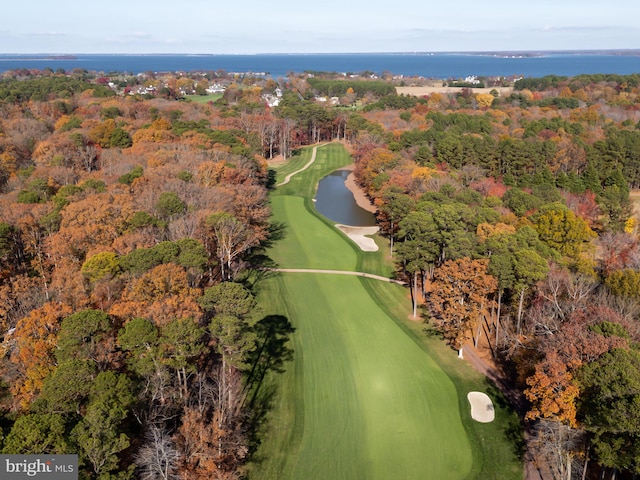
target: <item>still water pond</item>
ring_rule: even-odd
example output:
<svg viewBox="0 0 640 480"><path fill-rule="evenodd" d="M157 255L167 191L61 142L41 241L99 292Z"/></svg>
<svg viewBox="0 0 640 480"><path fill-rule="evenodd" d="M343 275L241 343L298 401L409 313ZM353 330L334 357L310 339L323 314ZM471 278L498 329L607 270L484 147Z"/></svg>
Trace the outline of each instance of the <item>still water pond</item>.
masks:
<svg viewBox="0 0 640 480"><path fill-rule="evenodd" d="M353 195L345 185L345 181L350 172L347 170L336 170L319 181L315 204L317 211L327 218L335 222L352 226L372 226L376 224L374 215L358 206Z"/></svg>

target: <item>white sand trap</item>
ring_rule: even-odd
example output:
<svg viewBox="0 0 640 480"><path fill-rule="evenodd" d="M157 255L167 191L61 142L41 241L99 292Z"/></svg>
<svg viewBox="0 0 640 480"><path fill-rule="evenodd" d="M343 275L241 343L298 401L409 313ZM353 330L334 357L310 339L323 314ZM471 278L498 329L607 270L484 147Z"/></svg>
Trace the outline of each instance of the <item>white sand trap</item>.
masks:
<svg viewBox="0 0 640 480"><path fill-rule="evenodd" d="M467 396L469 402L471 406L471 415L473 419L481 423L491 423L495 418L495 413L492 401L489 396L481 392L469 392Z"/></svg>
<svg viewBox="0 0 640 480"><path fill-rule="evenodd" d="M364 227L357 227L339 224L334 225L349 238L359 246L362 251L373 252L378 250L378 246L373 239L367 237L367 235L372 235L378 232L379 228L378 226Z"/></svg>

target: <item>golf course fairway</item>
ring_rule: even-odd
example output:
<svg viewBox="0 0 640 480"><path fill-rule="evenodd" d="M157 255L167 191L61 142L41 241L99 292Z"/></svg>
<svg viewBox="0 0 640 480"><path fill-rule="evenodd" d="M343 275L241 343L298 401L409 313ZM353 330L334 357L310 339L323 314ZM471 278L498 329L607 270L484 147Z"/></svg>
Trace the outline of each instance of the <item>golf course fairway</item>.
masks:
<svg viewBox="0 0 640 480"><path fill-rule="evenodd" d="M389 314L369 282L381 281L355 276L293 272L275 272L261 282L259 296L269 315L285 315L295 329L289 344L293 351L293 360L285 365L283 372L269 376L259 395L268 407L263 438L249 469L250 478L282 480L459 479L468 478L473 469L474 451L462 418L460 394L452 381L436 362ZM343 165L348 158L342 146L330 144L317 149L318 158L314 165L295 175L290 182L276 189L271 198L274 221L285 224L284 237L267 252L280 268L357 270L365 253L360 251L328 221L315 213L309 194L321 175ZM410 314L410 304L403 286L383 283L391 297L406 303L406 313ZM307 164L310 152L304 152L300 165ZM278 172L278 178L290 172Z"/></svg>

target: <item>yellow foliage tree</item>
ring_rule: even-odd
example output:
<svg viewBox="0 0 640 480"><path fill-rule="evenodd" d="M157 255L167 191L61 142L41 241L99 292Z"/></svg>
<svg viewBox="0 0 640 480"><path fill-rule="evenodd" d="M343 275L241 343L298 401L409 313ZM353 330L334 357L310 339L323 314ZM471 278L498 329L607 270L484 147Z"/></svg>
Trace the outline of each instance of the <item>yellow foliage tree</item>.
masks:
<svg viewBox="0 0 640 480"><path fill-rule="evenodd" d="M498 222L497 224L482 223L477 226L477 231L476 233L480 240L485 240L493 236L503 234L513 234L516 232L516 228L512 225L507 224Z"/></svg>
<svg viewBox="0 0 640 480"><path fill-rule="evenodd" d="M412 170L411 175L412 178L418 178L424 180L428 180L437 174L437 170L432 168L427 167L423 167L417 166Z"/></svg>
<svg viewBox="0 0 640 480"><path fill-rule="evenodd" d="M483 110L485 110L491 107L495 98L494 96L488 93L481 93L475 95L475 98L479 108Z"/></svg>

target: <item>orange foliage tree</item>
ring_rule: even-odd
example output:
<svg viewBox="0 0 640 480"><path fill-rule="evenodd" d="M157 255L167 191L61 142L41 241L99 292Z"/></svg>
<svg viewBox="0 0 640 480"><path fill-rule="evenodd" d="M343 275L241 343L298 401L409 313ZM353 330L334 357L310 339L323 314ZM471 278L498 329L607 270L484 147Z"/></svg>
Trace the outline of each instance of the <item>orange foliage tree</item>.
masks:
<svg viewBox="0 0 640 480"><path fill-rule="evenodd" d="M12 336L13 339L10 358L16 370L16 377L12 384L11 389L17 404L21 409L27 409L33 400L41 390L44 380L54 369L56 364L55 355L55 350L57 342L57 333L63 319L73 311L66 304L49 302L40 308L31 311L29 315L20 320L17 324Z"/></svg>
<svg viewBox="0 0 640 480"><path fill-rule="evenodd" d="M573 382L573 375L567 370L567 366L556 353L550 353L543 362L538 363L535 368L535 373L526 380L528 387L525 391L525 396L531 402L532 408L526 413L526 418L530 420L541 418L550 418L567 424L573 427L577 427L576 416L576 401L579 391Z"/></svg>
<svg viewBox="0 0 640 480"><path fill-rule="evenodd" d="M436 327L441 330L448 342L456 349L461 349L471 333L472 338L477 342L482 319L487 316L495 301L490 297L497 292L497 281L495 277L487 273L488 260L474 260L465 257L455 260L448 260L435 270L432 280L427 283L428 303Z"/></svg>

